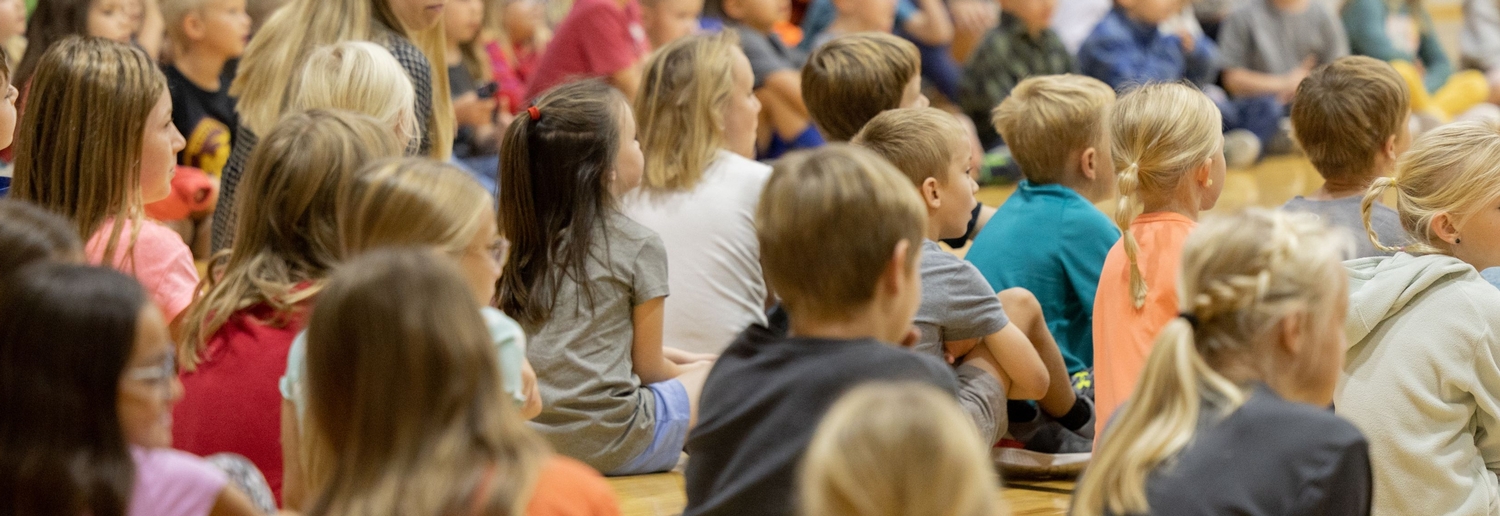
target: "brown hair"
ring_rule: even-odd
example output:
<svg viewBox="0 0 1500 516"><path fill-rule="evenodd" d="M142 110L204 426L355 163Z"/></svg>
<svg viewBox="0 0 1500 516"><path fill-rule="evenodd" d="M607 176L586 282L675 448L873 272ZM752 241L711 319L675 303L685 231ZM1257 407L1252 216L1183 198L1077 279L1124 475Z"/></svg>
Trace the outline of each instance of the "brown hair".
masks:
<svg viewBox="0 0 1500 516"><path fill-rule="evenodd" d="M955 146L960 145L967 151L969 144L965 138L965 130L953 115L938 109L931 107L888 110L874 117L850 143L872 151L892 164L918 187L928 178L934 178L946 185L948 178L946 172L955 158L953 151Z"/></svg>
<svg viewBox="0 0 1500 516"><path fill-rule="evenodd" d="M724 114L732 93L734 53L739 45L737 32L730 30L713 35L689 36L670 43L653 53L646 63L639 94L634 103L638 133L646 164L642 184L646 189L688 190L693 188L724 145Z"/></svg>
<svg viewBox="0 0 1500 516"><path fill-rule="evenodd" d="M1031 183L1048 184L1067 182L1076 154L1100 143L1108 127L1110 107L1116 97L1114 90L1104 83L1092 77L1068 74L1062 75L1032 77L1021 81L992 113L992 122L1026 177Z"/></svg>
<svg viewBox="0 0 1500 516"><path fill-rule="evenodd" d="M1349 56L1334 61L1316 69L1300 83L1290 111L1295 137L1320 175L1327 178L1369 174L1377 156L1390 138L1399 134L1410 110L1410 95L1406 83L1387 62L1364 56Z"/></svg>
<svg viewBox="0 0 1500 516"><path fill-rule="evenodd" d="M848 141L870 120L883 111L899 107L907 84L920 73L920 53L913 43L889 34L879 33L856 33L835 38L813 52L802 71L801 83L803 98L813 121L828 141Z"/></svg>
<svg viewBox="0 0 1500 516"><path fill-rule="evenodd" d="M140 220L143 209L139 171L146 121L166 88L165 78L148 56L137 48L100 38L72 36L57 43L43 55L36 69L29 104L22 115L15 147L16 156L13 195L70 218L80 238L86 241L109 219L114 220L103 249L104 263L116 263L124 220ZM126 248L126 260L133 266L134 232Z"/></svg>
<svg viewBox="0 0 1500 516"><path fill-rule="evenodd" d="M21 200L0 198L0 245L0 280L11 273L29 264L42 261L67 261L82 254L82 243L69 222L58 215Z"/></svg>
<svg viewBox="0 0 1500 516"><path fill-rule="evenodd" d="M908 242L908 263L915 265L927 222L926 210L910 181L887 162L869 151L836 143L820 149L790 154L777 162L761 196L756 215L756 226L761 248L762 264L767 285L781 296L788 312L794 317L836 318L871 301L882 270L888 265L898 242Z"/></svg>
<svg viewBox="0 0 1500 516"><path fill-rule="evenodd" d="M428 249L376 249L339 268L320 297L308 326L306 355L307 417L304 457L312 491L319 493L306 513L310 515L343 514L385 515L436 514L519 515L523 512L548 451L545 442L527 427L503 393L490 334L456 265Z"/></svg>
<svg viewBox="0 0 1500 516"><path fill-rule="evenodd" d="M281 327L285 318L298 304L318 294L322 280L340 257L337 217L346 190L368 161L399 155L402 148L387 128L368 116L348 112L315 110L291 115L278 124L255 148L248 161L245 188L238 192L243 208L235 226L232 250L220 253L200 287L202 294L188 309L182 322L179 361L184 370L193 371L208 340L236 312L264 302L276 311L275 319L261 322Z"/></svg>
<svg viewBox="0 0 1500 516"><path fill-rule="evenodd" d="M346 200L338 214L342 251L346 257L384 246L433 246L451 255L461 255L486 219L494 215L494 202L487 192L467 173L453 165L424 158L407 157L378 160L370 164L353 180Z"/></svg>

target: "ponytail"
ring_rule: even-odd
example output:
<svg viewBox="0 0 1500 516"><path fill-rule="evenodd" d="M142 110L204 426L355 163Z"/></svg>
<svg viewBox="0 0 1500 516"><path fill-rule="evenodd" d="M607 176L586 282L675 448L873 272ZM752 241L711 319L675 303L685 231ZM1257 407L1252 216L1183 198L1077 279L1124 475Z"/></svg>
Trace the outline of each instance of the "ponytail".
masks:
<svg viewBox="0 0 1500 516"><path fill-rule="evenodd" d="M1363 197L1361 204L1361 215L1368 239L1377 249L1389 253L1404 251L1403 247L1389 247L1381 243L1379 237L1372 224L1373 208L1374 204L1385 192L1389 188L1397 185L1396 179L1388 177L1380 177L1375 180Z"/></svg>
<svg viewBox="0 0 1500 516"><path fill-rule="evenodd" d="M1130 228L1135 216L1137 201L1136 197L1139 186L1139 163L1133 160L1117 177L1119 195L1117 207L1113 217L1122 234L1122 242L1130 267L1130 291L1134 308L1140 309L1144 304L1149 290L1141 272L1138 261L1139 248L1138 243Z"/></svg>

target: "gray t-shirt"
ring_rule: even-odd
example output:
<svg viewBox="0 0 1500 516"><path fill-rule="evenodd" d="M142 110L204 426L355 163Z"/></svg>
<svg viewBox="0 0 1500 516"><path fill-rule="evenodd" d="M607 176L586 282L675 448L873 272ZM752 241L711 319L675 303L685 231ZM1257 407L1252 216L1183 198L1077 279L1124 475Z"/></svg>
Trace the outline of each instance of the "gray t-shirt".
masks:
<svg viewBox="0 0 1500 516"><path fill-rule="evenodd" d="M1251 0L1230 12L1221 25L1218 41L1225 69L1240 68L1262 73L1279 75L1290 72L1309 56L1316 56L1319 66L1350 54L1348 38L1341 22L1322 2L1310 2L1302 13L1289 13L1276 8L1270 0Z"/></svg>
<svg viewBox="0 0 1500 516"><path fill-rule="evenodd" d="M983 276L974 265L942 249L935 241L925 240L922 245L922 253L920 271L922 286L922 300L915 318L915 325L921 333L921 339L913 349L919 353L944 358L944 342L964 340L983 337L996 333L1008 325L1009 321L995 293Z"/></svg>
<svg viewBox="0 0 1500 516"><path fill-rule="evenodd" d="M784 70L800 70L807 59L807 55L795 48L787 46L775 33L762 33L748 26L728 19L724 27L738 31L742 48L752 68L754 89L759 89L765 82L771 73Z"/></svg>
<svg viewBox="0 0 1500 516"><path fill-rule="evenodd" d="M1315 214L1331 227L1343 228L1350 232L1356 245L1355 255L1349 258L1359 258L1392 255L1375 247L1367 236L1361 211L1362 196L1354 196L1325 201L1311 200L1298 196L1284 204L1281 209L1287 211L1303 212ZM1379 237L1382 244L1391 247L1407 245L1410 239L1401 225L1396 211L1380 203L1375 203L1372 208L1371 224Z"/></svg>
<svg viewBox="0 0 1500 516"><path fill-rule="evenodd" d="M592 288L592 301L583 295L576 280L563 277L549 321L529 338L528 357L535 370L544 407L543 412L530 423L547 438L557 452L580 460L601 471L614 471L644 451L653 440L656 421L656 405L654 397L633 372L633 309L650 300L669 295L667 257L662 241L653 231L612 210L601 227L596 227L592 251L582 279Z"/></svg>

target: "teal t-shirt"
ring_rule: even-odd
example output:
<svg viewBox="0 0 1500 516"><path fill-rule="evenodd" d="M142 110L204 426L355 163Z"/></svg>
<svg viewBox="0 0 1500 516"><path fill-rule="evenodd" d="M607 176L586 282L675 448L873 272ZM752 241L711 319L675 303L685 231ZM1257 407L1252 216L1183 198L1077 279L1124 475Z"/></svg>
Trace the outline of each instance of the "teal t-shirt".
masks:
<svg viewBox="0 0 1500 516"><path fill-rule="evenodd" d="M490 307L481 307L481 314L491 335L498 360L498 366L504 391L513 398L519 407L525 404L526 396L522 391L521 365L525 359L525 333L518 324L498 310ZM305 329L297 335L289 349L286 370L278 383L282 398L292 402L296 409L299 420L305 419L306 399L304 381L306 366L307 333Z"/></svg>
<svg viewBox="0 0 1500 516"><path fill-rule="evenodd" d="M1070 188L1055 184L1036 185L1023 180L1016 191L1001 207L976 238L966 255L996 291L1019 287L1030 290L1039 301L1051 332L1058 344L1070 374L1093 367L1092 313L1095 295L1105 257L1122 235L1114 223L1085 198Z"/></svg>

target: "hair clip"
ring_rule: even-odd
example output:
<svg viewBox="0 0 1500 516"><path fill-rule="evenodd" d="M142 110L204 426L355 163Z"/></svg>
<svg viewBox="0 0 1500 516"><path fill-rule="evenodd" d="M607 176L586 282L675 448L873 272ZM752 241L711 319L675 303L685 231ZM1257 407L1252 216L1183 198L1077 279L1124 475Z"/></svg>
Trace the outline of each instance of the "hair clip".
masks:
<svg viewBox="0 0 1500 516"><path fill-rule="evenodd" d="M1178 316L1188 322L1191 327L1196 331L1199 327L1200 323L1198 317L1193 314L1184 312L1179 314Z"/></svg>
<svg viewBox="0 0 1500 516"><path fill-rule="evenodd" d="M531 120L536 122L540 117L540 113L539 108L535 106L527 107L527 111Z"/></svg>

